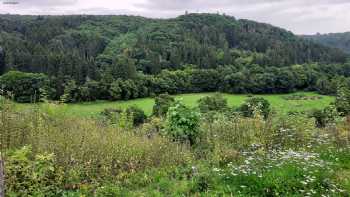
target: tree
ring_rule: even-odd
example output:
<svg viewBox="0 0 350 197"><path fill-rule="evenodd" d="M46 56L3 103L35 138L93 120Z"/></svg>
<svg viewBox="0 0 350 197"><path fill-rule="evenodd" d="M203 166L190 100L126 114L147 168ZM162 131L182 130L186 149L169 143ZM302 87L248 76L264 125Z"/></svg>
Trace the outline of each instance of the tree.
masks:
<svg viewBox="0 0 350 197"><path fill-rule="evenodd" d="M257 112L264 116L265 120L269 115L271 110L270 105L270 104L266 99L257 97L253 97L245 101L245 102L239 109L243 116L248 117L253 117L256 112Z"/></svg>
<svg viewBox="0 0 350 197"><path fill-rule="evenodd" d="M48 80L47 76L43 74L26 73L17 71L10 71L0 77L0 81L1 87L4 93L4 97L8 93L10 93L15 101L23 103L30 102L35 102L40 101L42 94L43 90L47 88Z"/></svg>
<svg viewBox="0 0 350 197"><path fill-rule="evenodd" d="M128 56L124 54L123 55L119 55L113 65L114 69L114 74L115 78L130 79L135 79L137 74L135 63L135 61Z"/></svg>
<svg viewBox="0 0 350 197"><path fill-rule="evenodd" d="M223 111L228 108L227 99L226 99L220 94L216 94L212 96L207 96L203 98L201 98L198 102L199 104L199 108L202 113L204 113L212 111Z"/></svg>
<svg viewBox="0 0 350 197"><path fill-rule="evenodd" d="M5 53L4 49L0 46L0 75L4 74L6 70L5 57Z"/></svg>
<svg viewBox="0 0 350 197"><path fill-rule="evenodd" d="M169 108L175 101L175 99L169 95L167 94L161 94L155 98L155 104L153 108L153 115L160 117L161 116L165 116L167 113Z"/></svg>
<svg viewBox="0 0 350 197"><path fill-rule="evenodd" d="M100 96L99 83L96 81L92 80L88 80L79 88L80 96L80 100L85 101L93 101L97 100Z"/></svg>
<svg viewBox="0 0 350 197"><path fill-rule="evenodd" d="M189 108L182 103L181 102L177 102L171 107L170 107L168 112L167 113L166 130L166 134L176 140L183 142L188 142L191 144L189 145L194 145L197 141L199 134L200 114L194 110Z"/></svg>
<svg viewBox="0 0 350 197"><path fill-rule="evenodd" d="M110 96L110 100L121 100L122 98L122 94L121 81L119 80L117 80L113 82L110 86L109 92Z"/></svg>
<svg viewBox="0 0 350 197"><path fill-rule="evenodd" d="M335 78L331 79L329 79L326 77L322 77L316 81L316 87L317 91L321 94L328 95L336 95L337 91L337 87L340 82L340 80Z"/></svg>
<svg viewBox="0 0 350 197"><path fill-rule="evenodd" d="M71 103L78 102L79 100L79 91L78 86L77 86L75 81L74 80L70 80L65 84L64 93L61 97L61 101L65 103Z"/></svg>

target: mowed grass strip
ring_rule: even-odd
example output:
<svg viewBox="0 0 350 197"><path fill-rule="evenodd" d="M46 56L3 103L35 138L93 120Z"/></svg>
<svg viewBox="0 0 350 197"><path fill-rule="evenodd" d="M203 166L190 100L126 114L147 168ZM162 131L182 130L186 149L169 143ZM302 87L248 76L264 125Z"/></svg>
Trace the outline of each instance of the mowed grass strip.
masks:
<svg viewBox="0 0 350 197"><path fill-rule="evenodd" d="M271 104L273 109L279 113L286 113L290 111L306 111L314 109L321 109L327 106L334 101L335 98L331 96L322 96L315 93L306 92L297 92L299 93L287 94L257 95L253 95L257 97L262 97L268 100ZM138 99L126 101L118 101L114 102L108 101L104 101L88 102L73 104L69 104L64 108L66 115L70 116L79 117L94 117L99 115L103 110L108 108L119 109L124 109L130 106L136 106L144 110L147 115L151 115L154 103L154 98L145 98L143 99ZM187 106L195 107L198 105L197 101L201 98L211 95L216 93L197 93L195 94L185 94L173 96L177 99L181 99ZM245 100L249 98L249 95L241 94L223 94L228 101L229 107L237 107L241 105ZM302 94L308 97L320 96L322 99L312 100L286 100L284 97L296 94Z"/></svg>

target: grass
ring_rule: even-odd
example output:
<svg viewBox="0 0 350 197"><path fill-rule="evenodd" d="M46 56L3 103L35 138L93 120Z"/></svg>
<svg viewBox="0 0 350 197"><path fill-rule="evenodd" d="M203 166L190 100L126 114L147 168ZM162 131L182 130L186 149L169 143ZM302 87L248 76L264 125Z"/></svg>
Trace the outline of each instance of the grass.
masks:
<svg viewBox="0 0 350 197"><path fill-rule="evenodd" d="M117 108L124 109L130 106L136 106L144 110L147 115L151 115L154 103L154 98L145 98L143 99L138 99L127 101L118 101L114 102L108 101L103 101L87 102L75 104L68 104L68 107L65 108L65 113L70 116L79 117L94 117L107 108ZM321 99L315 100L287 100L283 97L298 94L302 94L306 96L320 96L316 93L308 92L297 92L299 93L285 94L257 95L266 99L271 103L273 109L279 113L283 114L292 111L307 111L313 109L320 109L325 107L334 101L334 97L328 96L322 96L321 95ZM199 99L203 97L215 94L216 93L198 93L194 94L189 94L175 95L176 99L182 99L185 104L192 107L196 107ZM247 99L249 95L241 94L223 94L228 101L229 106L234 107L238 107ZM21 104L20 107L26 107L29 105Z"/></svg>
<svg viewBox="0 0 350 197"><path fill-rule="evenodd" d="M128 128L122 125L101 124L101 121L79 117L94 116L105 108L112 107L124 108L131 105L138 105L150 113L153 105L153 99L142 99L124 102L97 102L63 105L49 105L41 104L39 110L17 111L9 102L4 102L4 108L0 112L0 133L5 141L7 188L8 196L82 196L91 197L114 196L323 196L348 196L350 189L350 137L350 124L338 118L330 127L316 128L313 120L303 116L282 116L288 111L301 111L324 107L335 99L331 97L321 97L314 93L298 93L299 96L287 97L307 100L286 100L286 95L260 95L270 101L278 114L265 121L258 116L253 118L216 116L212 119L201 119L196 147L174 141L172 136L163 135L168 132L164 120L155 119L137 128ZM177 95L189 106L196 106L198 99L214 93ZM238 106L250 95L232 95L224 94L231 106ZM60 115L61 110L70 115L77 114L78 119ZM33 105L15 104L19 107L28 108Z"/></svg>

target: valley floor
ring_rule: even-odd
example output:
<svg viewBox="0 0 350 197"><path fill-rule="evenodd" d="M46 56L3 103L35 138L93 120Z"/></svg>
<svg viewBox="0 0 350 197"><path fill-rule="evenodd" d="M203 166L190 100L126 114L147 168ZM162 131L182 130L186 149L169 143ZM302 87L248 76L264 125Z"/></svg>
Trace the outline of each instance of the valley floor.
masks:
<svg viewBox="0 0 350 197"><path fill-rule="evenodd" d="M322 109L327 106L335 100L335 98L331 96L326 96L311 92L296 92L298 93L283 94L254 95L254 96L266 98L271 103L272 107L276 112L284 114L291 112L301 112L316 109ZM96 117L105 109L125 109L131 106L136 106L144 110L147 115L151 115L154 103L154 98L146 98L142 99L138 99L126 101L105 101L87 102L74 104L70 104L60 109L69 116L80 117ZM198 100L206 96L214 95L216 93L196 93L194 94L189 94L175 95L174 97L183 101L187 106L196 107ZM222 94L227 100L230 107L238 107L247 99L253 95L247 94ZM29 104L19 104L20 108L28 108ZM300 96L305 98L293 99L294 96Z"/></svg>

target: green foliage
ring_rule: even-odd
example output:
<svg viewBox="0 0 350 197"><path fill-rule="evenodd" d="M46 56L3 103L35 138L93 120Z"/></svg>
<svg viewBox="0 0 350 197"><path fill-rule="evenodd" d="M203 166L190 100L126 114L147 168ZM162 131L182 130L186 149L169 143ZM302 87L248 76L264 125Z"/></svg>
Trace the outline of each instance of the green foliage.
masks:
<svg viewBox="0 0 350 197"><path fill-rule="evenodd" d="M18 102L38 101L45 95L52 99L70 103L103 99L117 101L108 103L104 101L64 105L47 102L41 105L26 105L14 104L0 97L0 139L1 151L5 155L6 185L9 196L223 196L345 196L350 193L349 156L350 126L348 122L340 119L335 122L336 114L333 106L313 113L317 128L313 119L305 116L307 109L315 108L320 109L329 104L333 98L310 93L288 96L265 95L260 98L253 97L252 93L288 93L296 91L317 91L323 94L335 94L336 87L341 84L334 107L344 115L349 115L350 64L345 62L346 56L343 52L307 41L279 28L247 20L237 20L233 17L215 14L187 14L178 18L163 20L129 16L0 16L1 31L0 36L0 75L5 69L34 73L8 72L0 77L0 86L5 96L9 90ZM249 93L249 98L239 109L243 116L233 113L222 113L230 105L235 108L246 99L247 95L223 95L201 94L183 95L187 100L183 103L164 93L177 94L217 91L231 93ZM155 100L152 119L144 124L146 117L143 109L151 115L153 98L125 102L121 101L158 95ZM203 117L194 108L197 103L202 112L219 111L209 118ZM101 121L94 116L103 110L110 121ZM197 102L199 95L212 95ZM271 106L278 112L270 117ZM291 109L297 113L287 114ZM111 109L119 106L121 110Z"/></svg>
<svg viewBox="0 0 350 197"><path fill-rule="evenodd" d="M120 188L114 185L107 185L100 187L96 190L95 195L95 197L114 197L119 196L121 195Z"/></svg>
<svg viewBox="0 0 350 197"><path fill-rule="evenodd" d="M121 127L126 128L130 128L133 126L138 126L142 124L146 121L147 117L142 109L141 109L136 106L131 106L124 110L118 109L114 109L110 108L104 109L104 111L100 114L107 118L112 124L117 124Z"/></svg>
<svg viewBox="0 0 350 197"><path fill-rule="evenodd" d="M247 99L245 102L239 109L243 116L248 117L253 117L256 113L260 113L265 119L268 118L269 115L271 111L270 104L266 99L259 97L252 97L254 98Z"/></svg>
<svg viewBox="0 0 350 197"><path fill-rule="evenodd" d="M43 89L47 88L47 77L43 74L25 73L17 71L10 71L0 77L0 87L3 91L3 96L7 96L8 92L12 95L14 100L18 102L36 102L40 100L42 91Z"/></svg>
<svg viewBox="0 0 350 197"><path fill-rule="evenodd" d="M130 79L135 79L136 77L136 72L135 61L131 59L127 53L130 53L127 51L125 51L123 55L119 55L116 60L112 66L112 71L114 75L115 78Z"/></svg>
<svg viewBox="0 0 350 197"><path fill-rule="evenodd" d="M174 104L175 100L174 98L167 94L161 94L155 98L155 104L153 108L153 115L158 116L158 117L165 116L167 113L169 108Z"/></svg>
<svg viewBox="0 0 350 197"><path fill-rule="evenodd" d="M346 87L342 86L338 89L338 90L336 99L335 104L338 111L341 115L345 116L349 116L350 114L350 89Z"/></svg>
<svg viewBox="0 0 350 197"><path fill-rule="evenodd" d="M120 114L124 111L120 109L107 108L105 109L101 112L101 116L102 115L108 119L111 123L115 124L118 120L118 119L120 116Z"/></svg>
<svg viewBox="0 0 350 197"><path fill-rule="evenodd" d="M126 113L130 115L131 117L132 115L133 120L133 124L134 126L138 126L144 123L147 118L147 116L146 116L144 111L141 109L135 106L132 106L126 109Z"/></svg>
<svg viewBox="0 0 350 197"><path fill-rule="evenodd" d="M121 85L122 81L120 80L116 80L118 81L114 81L111 85L109 91L111 101L112 100L121 100L122 98L122 90Z"/></svg>
<svg viewBox="0 0 350 197"><path fill-rule="evenodd" d="M61 96L60 101L66 103L74 103L84 101L96 101L99 96L101 91L99 89L99 83L95 81L91 80L86 81L83 85L79 86L74 80L68 80L64 86L64 94Z"/></svg>
<svg viewBox="0 0 350 197"><path fill-rule="evenodd" d="M32 156L32 151L30 147L24 147L20 149L15 151L14 151L7 156L6 165L6 181L5 179L6 187L6 191L9 196L52 196L56 195L60 192L59 188L62 187L62 181L63 175L55 165L55 158L54 154L45 154L35 155L34 159Z"/></svg>
<svg viewBox="0 0 350 197"><path fill-rule="evenodd" d="M329 124L334 122L338 113L335 107L336 106L331 105L322 110L318 109L319 110L314 110L311 115L311 117L315 118L315 122L317 127L323 128L327 126Z"/></svg>
<svg viewBox="0 0 350 197"><path fill-rule="evenodd" d="M2 151L5 150L5 159L8 178L7 183L14 195L25 196L29 195L36 196L62 196L62 191L73 191L68 194L75 196L80 192L73 192L78 190L83 194L92 194L94 190L109 181L113 183L120 182L124 183L125 178L136 172L141 172L146 169L167 167L180 165L192 161L192 154L186 146L171 141L156 134L151 137L142 136L137 130L132 128L132 121L127 120L124 125L106 125L97 120L85 119L75 119L56 116L52 116L48 113L37 110L31 110L27 112L12 112L9 105L8 109L0 111L0 128ZM29 144L32 148L17 149ZM102 195L108 192L99 190ZM39 191L43 193L33 193Z"/></svg>
<svg viewBox="0 0 350 197"><path fill-rule="evenodd" d="M326 95L336 95L337 91L337 90L339 83L341 83L339 79L335 78L329 79L327 77L323 77L319 79L318 79L316 83L316 88L319 93Z"/></svg>
<svg viewBox="0 0 350 197"><path fill-rule="evenodd" d="M112 125L103 123L98 120L79 118L52 113L57 104L45 103L45 108L36 106L31 109L15 109L14 105L4 99L0 112L0 138L6 161L7 187L12 189L8 196L69 196L73 197L84 196L194 196L207 195L212 196L237 194L241 196L305 196L309 193L318 196L327 195L331 196L346 195L349 191L350 176L348 171L349 157L349 124L344 121L334 121L331 127L316 128L313 119L300 115L277 115L263 121L258 115L253 118L217 113L211 122L202 117L195 110L178 103L169 109L167 120L154 118L140 127L132 128L132 117L122 111L122 121ZM280 101L285 101L284 96L279 96ZM189 142L192 146L179 142ZM247 96L241 96L242 101ZM163 131L167 135L160 135ZM307 102L302 100L297 102Z"/></svg>
<svg viewBox="0 0 350 197"><path fill-rule="evenodd" d="M212 111L223 111L227 109L228 108L227 99L226 99L220 94L216 94L213 96L209 96L202 98L198 101L198 105L200 110L202 113L206 113Z"/></svg>
<svg viewBox="0 0 350 197"><path fill-rule="evenodd" d="M178 101L171 107L170 107L167 113L167 119L166 134L170 136L175 140L181 141L183 142L187 142L187 141L192 145L196 144L198 139L200 130L199 129L199 123L200 117L199 113L187 107L182 103Z"/></svg>
<svg viewBox="0 0 350 197"><path fill-rule="evenodd" d="M50 87L48 91L49 99L58 100L64 96L68 102L102 100L126 100L166 93L173 94L203 92L250 93L285 93L297 90L317 90L322 93L333 94L333 78L350 76L349 63L345 63L346 55L340 51L310 42L298 37L287 31L268 25L246 20L237 20L233 17L214 14L190 14L173 19L161 20L129 16L0 16L0 22L4 31L0 32L1 47L6 54L0 52L0 74L4 69L4 60L6 60L6 70L17 70L25 72L44 73L49 77ZM315 65L308 62L320 62Z"/></svg>
<svg viewBox="0 0 350 197"><path fill-rule="evenodd" d="M74 80L69 80L65 86L64 90L64 94L61 96L60 100L65 103L71 103L78 102L79 97L78 92L78 86L77 86L75 81Z"/></svg>
<svg viewBox="0 0 350 197"><path fill-rule="evenodd" d="M264 98L270 102L273 109L279 115L287 114L290 112L301 114L305 114L305 112L315 109L323 109L335 101L335 97L332 96L320 95L314 92L296 92L298 93L284 94L261 95L243 94L221 94L227 99L229 107L233 107L236 108L243 104L248 97L258 96ZM143 110L147 116L151 116L155 102L155 98L144 98L142 99L137 99L125 101L117 101L113 102L109 101L101 101L87 102L75 103L64 105L57 105L57 111L65 110L67 116L85 118L98 117L104 109L120 109L124 110L131 106L136 106ZM183 94L174 96L175 99L182 99L185 104L190 107L198 107L198 100L207 96L212 96L216 93L197 93L193 94ZM300 94L304 95L307 99L297 100L286 100L286 97L293 97ZM31 108L32 104L17 104L22 109Z"/></svg>
<svg viewBox="0 0 350 197"><path fill-rule="evenodd" d="M96 101L100 94L99 85L100 84L96 81L92 80L88 80L79 88L80 96L80 100L83 101Z"/></svg>

